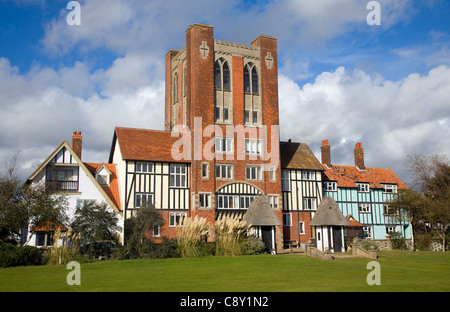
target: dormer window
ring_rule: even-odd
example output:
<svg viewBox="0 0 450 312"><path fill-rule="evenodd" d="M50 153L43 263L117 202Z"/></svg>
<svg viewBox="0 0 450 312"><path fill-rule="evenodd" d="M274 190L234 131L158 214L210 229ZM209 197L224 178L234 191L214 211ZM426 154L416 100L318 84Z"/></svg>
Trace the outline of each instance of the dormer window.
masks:
<svg viewBox="0 0 450 312"><path fill-rule="evenodd" d="M111 171L103 164L96 170L95 174L95 178L99 184L103 186L105 185L109 185L110 183Z"/></svg>
<svg viewBox="0 0 450 312"><path fill-rule="evenodd" d="M356 183L356 184L358 188L358 192L369 192L370 190L369 183Z"/></svg>

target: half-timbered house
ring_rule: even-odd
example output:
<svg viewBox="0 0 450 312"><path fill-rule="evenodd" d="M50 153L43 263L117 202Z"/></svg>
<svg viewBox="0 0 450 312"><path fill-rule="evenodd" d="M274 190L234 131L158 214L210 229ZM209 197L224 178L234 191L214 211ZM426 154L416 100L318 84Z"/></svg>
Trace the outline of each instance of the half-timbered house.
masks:
<svg viewBox="0 0 450 312"><path fill-rule="evenodd" d="M364 161L364 152L361 143L357 143L354 150L355 158L355 165L339 165L331 164L330 147L327 140L322 141L322 161L324 170L323 173L323 192L324 196L333 198L337 203L344 216L350 215L363 226L361 235L363 238L380 239L386 239L390 232L399 232L407 239L411 238L411 228L409 222L401 216L401 212L394 210L389 207L388 201L392 200L398 190L407 188L406 184L389 168L382 168L366 167Z"/></svg>
<svg viewBox="0 0 450 312"><path fill-rule="evenodd" d="M74 132L72 138L72 147L65 140L44 160L28 178L26 184L32 187L38 185L50 188L58 194L62 194L66 196L68 201L68 224L61 224L33 229L27 229L24 233L22 242L32 246L47 246L53 244L53 235L56 229L66 232L74 218L76 208L86 204L94 202L99 204L106 203L111 211L115 212L118 218L118 231L117 233L120 243L123 239L123 220L119 196L120 198L116 170L116 165L108 163L90 163L81 161L82 147L82 137L81 132Z"/></svg>

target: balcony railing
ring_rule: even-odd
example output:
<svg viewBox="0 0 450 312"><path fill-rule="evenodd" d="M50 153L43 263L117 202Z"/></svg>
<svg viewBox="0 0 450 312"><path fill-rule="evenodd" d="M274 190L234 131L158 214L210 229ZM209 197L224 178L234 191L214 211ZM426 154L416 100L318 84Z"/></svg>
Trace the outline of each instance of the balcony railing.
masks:
<svg viewBox="0 0 450 312"><path fill-rule="evenodd" d="M64 191L71 192L78 191L78 181L68 181L64 180L64 181L57 180L53 180L51 181L47 181L47 188L52 190L59 191Z"/></svg>

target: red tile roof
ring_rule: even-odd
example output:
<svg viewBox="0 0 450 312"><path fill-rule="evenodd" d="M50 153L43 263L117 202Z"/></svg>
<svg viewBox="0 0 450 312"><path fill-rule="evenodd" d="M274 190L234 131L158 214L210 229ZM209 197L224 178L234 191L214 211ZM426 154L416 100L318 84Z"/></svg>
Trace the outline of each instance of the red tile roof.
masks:
<svg viewBox="0 0 450 312"><path fill-rule="evenodd" d="M91 172L95 179L95 173L98 168L103 165L111 172L110 180L110 184L108 185L100 185L105 192L111 200L121 212L120 201L118 183L116 171L116 165L114 164L100 163L88 163L84 162L84 164L89 171Z"/></svg>
<svg viewBox="0 0 450 312"><path fill-rule="evenodd" d="M172 147L174 143L181 139L181 136L177 137L172 137L171 132L167 131L116 127L115 132L123 159L133 160L154 161L185 162L190 162L184 159L178 160L174 159L172 155Z"/></svg>
<svg viewBox="0 0 450 312"><path fill-rule="evenodd" d="M364 183L369 183L370 188L382 188L382 184L397 184L399 189L405 189L409 187L389 168L380 168L366 167L365 170L359 170L356 166L334 165L330 168L324 165L325 170L325 176L324 180L336 181L338 187L358 187L355 183L359 182Z"/></svg>

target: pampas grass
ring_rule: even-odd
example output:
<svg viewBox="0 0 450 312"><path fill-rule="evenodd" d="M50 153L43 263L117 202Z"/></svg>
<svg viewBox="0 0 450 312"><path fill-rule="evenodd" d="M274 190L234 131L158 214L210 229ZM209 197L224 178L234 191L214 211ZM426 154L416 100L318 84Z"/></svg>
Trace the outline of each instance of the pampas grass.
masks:
<svg viewBox="0 0 450 312"><path fill-rule="evenodd" d="M200 248L205 241L210 231L210 225L205 218L200 218L197 216L193 218L185 218L183 221L182 226L178 228L178 247L181 257L197 257L201 256Z"/></svg>
<svg viewBox="0 0 450 312"><path fill-rule="evenodd" d="M242 221L235 217L226 217L215 221L216 248L216 255L234 256L241 255L245 252L243 246L242 241L250 227L246 222Z"/></svg>
<svg viewBox="0 0 450 312"><path fill-rule="evenodd" d="M62 264L64 265L74 260L80 259L77 247L69 247L69 241L73 246L77 244L80 235L75 235L72 231L70 227L66 233L62 233L59 229L55 231L53 238L55 242L46 255L46 264L53 265L58 264ZM58 243L61 238L63 241L63 246L58 246Z"/></svg>

